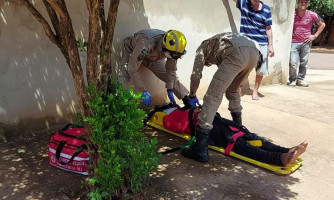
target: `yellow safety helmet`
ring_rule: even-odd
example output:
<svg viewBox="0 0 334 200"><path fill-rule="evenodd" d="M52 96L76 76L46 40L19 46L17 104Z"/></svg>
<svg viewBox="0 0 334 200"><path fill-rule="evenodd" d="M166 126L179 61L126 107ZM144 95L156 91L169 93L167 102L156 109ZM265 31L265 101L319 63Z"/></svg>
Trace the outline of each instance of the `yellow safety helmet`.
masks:
<svg viewBox="0 0 334 200"><path fill-rule="evenodd" d="M170 52L177 53L181 55L183 55L187 52L185 51L186 45L186 39L184 35L180 32L176 30L170 30L166 32L163 37L163 44L166 50L167 50Z"/></svg>

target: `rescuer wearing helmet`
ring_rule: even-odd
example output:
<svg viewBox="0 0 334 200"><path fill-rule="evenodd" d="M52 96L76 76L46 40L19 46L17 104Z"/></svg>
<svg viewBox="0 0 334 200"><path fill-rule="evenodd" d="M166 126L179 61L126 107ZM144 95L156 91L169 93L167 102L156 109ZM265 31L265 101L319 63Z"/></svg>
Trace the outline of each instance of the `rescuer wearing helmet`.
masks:
<svg viewBox="0 0 334 200"><path fill-rule="evenodd" d="M182 33L176 30L170 30L166 32L158 29L146 29L138 32L131 36L124 39L124 45L123 56L119 75L124 77L126 72L130 75L136 88L142 93L142 103L145 105L149 105L153 99L145 87L138 72L139 67L143 66L147 68L155 74L158 78L166 83L167 93L170 100L173 104L176 104L174 97L174 93L178 99L182 99L185 106L189 106L189 99L187 95L189 92L179 80L176 74L177 66L177 60L187 53L185 49L186 45L186 38Z"/></svg>

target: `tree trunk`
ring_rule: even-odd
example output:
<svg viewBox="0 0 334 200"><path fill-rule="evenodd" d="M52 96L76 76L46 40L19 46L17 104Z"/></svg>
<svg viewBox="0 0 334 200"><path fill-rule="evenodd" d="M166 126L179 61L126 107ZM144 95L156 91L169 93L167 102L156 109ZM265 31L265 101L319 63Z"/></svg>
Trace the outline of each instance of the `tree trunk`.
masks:
<svg viewBox="0 0 334 200"><path fill-rule="evenodd" d="M115 0L111 1L110 6L108 12L107 21L102 23L102 37L100 49L101 53L100 54L101 58L100 59L100 64L101 66L98 75L98 79L97 88L102 91L107 92L108 84L110 81L110 76L112 72L111 59L111 55L112 51L111 50L113 37L114 35L114 31L116 23L118 8L120 1L121 0ZM104 18L104 14L105 13L101 12L101 18L105 19Z"/></svg>

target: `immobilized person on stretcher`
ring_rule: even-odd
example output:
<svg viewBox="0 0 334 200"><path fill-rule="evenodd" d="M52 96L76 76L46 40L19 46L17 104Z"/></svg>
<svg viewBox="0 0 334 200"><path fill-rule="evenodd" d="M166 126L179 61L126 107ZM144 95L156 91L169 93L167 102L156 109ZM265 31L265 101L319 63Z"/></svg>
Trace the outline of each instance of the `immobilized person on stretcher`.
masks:
<svg viewBox="0 0 334 200"><path fill-rule="evenodd" d="M294 147L290 148L282 147L274 144L265 139L262 138L255 134L250 132L243 126L235 123L227 119L222 118L217 112L212 123L213 127L209 134L208 141L208 145L225 148L225 154L230 153L226 151L232 151L238 154L264 163L277 165L278 166L287 166L294 163L301 154L305 152L308 142L306 141ZM198 123L197 113L201 111L197 108L193 114L193 118L192 122L189 122L189 110L176 109L163 118L163 124L166 129L176 133L181 133L190 134L190 130L189 126L193 123L196 127ZM261 146L252 146L250 141L260 141Z"/></svg>

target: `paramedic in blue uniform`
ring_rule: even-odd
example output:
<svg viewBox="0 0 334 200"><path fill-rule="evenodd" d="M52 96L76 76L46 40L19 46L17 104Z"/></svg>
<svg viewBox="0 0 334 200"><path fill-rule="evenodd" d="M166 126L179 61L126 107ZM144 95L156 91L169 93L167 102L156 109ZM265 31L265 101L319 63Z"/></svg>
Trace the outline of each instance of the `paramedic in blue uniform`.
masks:
<svg viewBox="0 0 334 200"><path fill-rule="evenodd" d="M142 103L145 105L149 105L153 99L147 90L138 72L139 67L145 67L154 73L158 78L166 83L167 94L171 102L176 105L174 94L178 99L182 99L184 104L189 106L188 94L189 92L179 80L176 73L177 69L177 60L186 54L186 39L183 33L176 30L170 30L166 32L158 29L144 29L124 39L124 45L122 61L120 65L119 77L123 77L130 76L136 89L142 92Z"/></svg>
<svg viewBox="0 0 334 200"><path fill-rule="evenodd" d="M231 113L234 122L241 125L242 124L241 115L242 107L240 103L240 96L238 90L243 81L247 78L249 74L258 63L262 63L259 45L254 41L243 35L231 33L220 33L202 42L196 52L193 69L191 76L190 91L189 97L191 106L194 107L199 104L196 94L198 88L202 77L202 73L204 66L209 66L213 64L219 66L213 77L204 97L201 112L198 114L199 124L196 129L196 143L189 148L183 149L182 153L185 157L195 159L202 162L207 162L209 158L207 146L209 133L213 126L212 125L214 117L222 101L224 93L229 101L229 105L228 108Z"/></svg>

